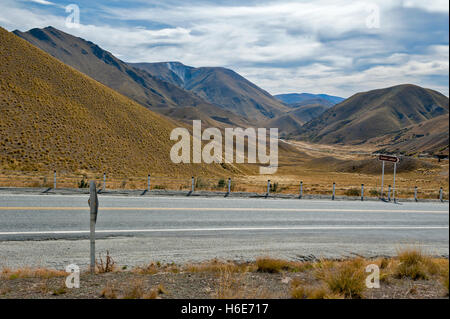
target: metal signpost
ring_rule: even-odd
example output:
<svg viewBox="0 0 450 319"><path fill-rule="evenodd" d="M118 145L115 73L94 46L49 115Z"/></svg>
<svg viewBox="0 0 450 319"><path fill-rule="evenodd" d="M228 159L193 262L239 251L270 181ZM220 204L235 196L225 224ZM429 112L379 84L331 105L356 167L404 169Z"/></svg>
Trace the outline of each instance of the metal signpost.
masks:
<svg viewBox="0 0 450 319"><path fill-rule="evenodd" d="M378 159L381 161L382 161L382 173L381 192L381 198L384 198L383 190L384 178L384 174L385 162L393 162L394 164L394 173L393 192L393 196L394 202L396 201L395 196L395 187L396 171L397 163L399 162L399 158L395 156L387 155L379 155Z"/></svg>
<svg viewBox="0 0 450 319"><path fill-rule="evenodd" d="M98 201L97 192L96 188L95 181L90 181L90 197L88 203L90 207L90 270L91 274L95 274L95 227L97 218L98 208Z"/></svg>

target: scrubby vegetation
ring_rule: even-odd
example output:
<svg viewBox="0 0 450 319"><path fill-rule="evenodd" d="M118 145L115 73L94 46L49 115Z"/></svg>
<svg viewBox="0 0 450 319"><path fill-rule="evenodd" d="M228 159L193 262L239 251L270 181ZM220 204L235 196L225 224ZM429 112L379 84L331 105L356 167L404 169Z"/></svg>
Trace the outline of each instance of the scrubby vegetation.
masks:
<svg viewBox="0 0 450 319"><path fill-rule="evenodd" d="M63 281L67 273L58 270L25 268L16 270L4 269L0 274L0 297L29 296L38 297L42 294L62 298L71 298L75 297L116 299L195 298L278 298L311 299L376 298L401 298L446 297L449 292L448 284L449 264L448 259L432 257L415 248L400 250L397 257L390 258L333 260L326 259L304 262L262 257L253 262L243 262L223 261L216 259L204 262L181 265L152 262L146 265L132 268L116 267L110 255L101 267L97 267L97 275L93 276L86 272L81 273L83 285L80 289L66 289ZM376 264L380 271L380 288L369 289L366 285L366 266ZM24 284L23 280L27 280L21 291L13 287ZM29 286L30 280L35 280L35 285Z"/></svg>

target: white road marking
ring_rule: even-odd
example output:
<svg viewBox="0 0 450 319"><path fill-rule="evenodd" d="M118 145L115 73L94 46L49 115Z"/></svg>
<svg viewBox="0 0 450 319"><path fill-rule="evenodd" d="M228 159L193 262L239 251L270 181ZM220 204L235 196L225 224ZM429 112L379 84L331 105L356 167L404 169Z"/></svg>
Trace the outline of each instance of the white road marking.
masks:
<svg viewBox="0 0 450 319"><path fill-rule="evenodd" d="M106 230L96 230L96 233L106 233L110 234L119 233L136 233L171 232L193 232L216 231L260 231L283 230L448 230L450 226L295 226L291 227L242 227L208 228L187 228L151 229L128 229ZM61 230L59 231L39 231L17 232L0 232L0 235L50 235L73 234L88 234L89 230Z"/></svg>
<svg viewBox="0 0 450 319"><path fill-rule="evenodd" d="M240 208L232 207L228 208L210 207L163 207L99 207L99 210L108 211L226 211L269 211L292 212L331 212L368 213L418 213L441 214L448 214L448 211L442 210L422 210L400 209L340 209L334 208L330 209L320 208L257 208L254 207L250 208ZM83 207L41 207L37 206L31 207L11 207L5 206L7 207L0 207L0 211L23 211L21 210L30 211L69 211L88 210L89 206Z"/></svg>

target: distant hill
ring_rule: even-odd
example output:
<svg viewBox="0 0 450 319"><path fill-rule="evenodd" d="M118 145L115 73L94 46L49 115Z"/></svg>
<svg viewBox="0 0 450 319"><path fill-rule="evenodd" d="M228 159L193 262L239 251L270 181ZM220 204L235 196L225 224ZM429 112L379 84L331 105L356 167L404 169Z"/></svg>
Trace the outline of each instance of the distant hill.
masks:
<svg viewBox="0 0 450 319"><path fill-rule="evenodd" d="M173 164L169 157L171 147L174 143L169 138L171 130L179 125L173 121L151 111L133 101L61 62L22 39L0 28L0 128L0 168L10 170L33 171L48 171L54 169L71 172L107 172L111 174L127 174L145 176L149 173L183 176L217 174L234 172L235 167L229 164L226 170L221 165L189 164Z"/></svg>
<svg viewBox="0 0 450 319"><path fill-rule="evenodd" d="M285 114L277 117L266 122L265 127L275 127L279 128L281 138L295 138L295 137L301 129L303 125L314 118L315 118L330 108L321 104L311 104L297 107L293 109Z"/></svg>
<svg viewBox="0 0 450 319"><path fill-rule="evenodd" d="M306 123L313 119L317 117L330 108L321 104L308 104L306 105L297 107L290 111L289 114L296 117L297 119L303 123Z"/></svg>
<svg viewBox="0 0 450 319"><path fill-rule="evenodd" d="M379 138L375 138L369 141L370 142L378 144L380 148L378 152L404 153L410 155L423 153L436 154L442 154L449 155L449 114L444 114L417 124L412 125L400 130L383 136Z"/></svg>
<svg viewBox="0 0 450 319"><path fill-rule="evenodd" d="M316 118L303 125L299 133L299 138L315 142L332 144L337 143L355 144L366 142L370 139L383 136L449 113L449 99L439 92L413 85L407 84L387 88L358 93L329 109ZM446 131L448 136L448 125Z"/></svg>
<svg viewBox="0 0 450 319"><path fill-rule="evenodd" d="M319 104L330 107L339 103L345 99L337 96L331 96L326 94L296 93L292 93L290 94L283 94L275 95L275 98L290 106L295 107L314 104Z"/></svg>
<svg viewBox="0 0 450 319"><path fill-rule="evenodd" d="M226 110L231 111L240 116L245 118L253 124L258 124L270 119L274 118L287 112L290 109L271 95L235 72L226 68L216 67L204 67L196 68L184 65L178 62L164 62L160 63L142 63L130 64L133 66L147 71L154 76L178 86L186 90L193 92L198 96Z"/></svg>
<svg viewBox="0 0 450 319"><path fill-rule="evenodd" d="M208 125L221 127L232 123L237 125L245 123L242 119L234 114L212 104L177 86L153 76L142 69L134 68L93 43L66 33L52 27L41 29L32 29L27 32L14 31L15 34L48 53L59 60L96 80L134 100L144 106L152 110L186 122L196 119L200 119Z"/></svg>

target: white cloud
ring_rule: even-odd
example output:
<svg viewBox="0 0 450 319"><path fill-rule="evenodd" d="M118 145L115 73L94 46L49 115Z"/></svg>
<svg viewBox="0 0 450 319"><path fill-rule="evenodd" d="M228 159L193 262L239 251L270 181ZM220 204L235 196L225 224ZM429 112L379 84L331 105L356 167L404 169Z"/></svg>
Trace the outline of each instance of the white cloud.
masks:
<svg viewBox="0 0 450 319"><path fill-rule="evenodd" d="M28 1L44 5L55 5L55 3L49 1L43 0L30 0Z"/></svg>
<svg viewBox="0 0 450 319"><path fill-rule="evenodd" d="M115 25L100 23L90 24L81 6L81 20L83 24L77 29L66 29L64 12L60 17L46 12L34 12L9 0L2 0L0 7L0 23L11 29L19 28L25 30L35 27L53 26L96 43L126 61L133 62L179 61L192 66L225 66L233 69L273 94L288 92L302 92L325 93L348 96L356 92L408 82L437 89L448 96L448 80L443 79L448 73L448 24L442 26L442 35L429 34L427 29L437 14L448 11L448 4L438 1L425 7L421 1L361 1L357 2L320 0L316 1L305 1L259 2L255 4L229 5L195 4L174 0L151 6L146 2L142 2L140 7L118 8L107 6L101 7L103 16L110 21L121 21ZM415 8L429 13L429 21L408 20L397 15L402 8ZM380 10L380 28L367 28L366 21L374 6ZM149 22L162 24L161 28L132 27L129 20L145 25ZM423 34L418 34L418 23L424 23ZM426 43L417 42L424 38Z"/></svg>
<svg viewBox="0 0 450 319"><path fill-rule="evenodd" d="M404 0L403 5L406 8L418 8L431 12L449 12L449 4L448 0L435 0L431 1L415 0Z"/></svg>

